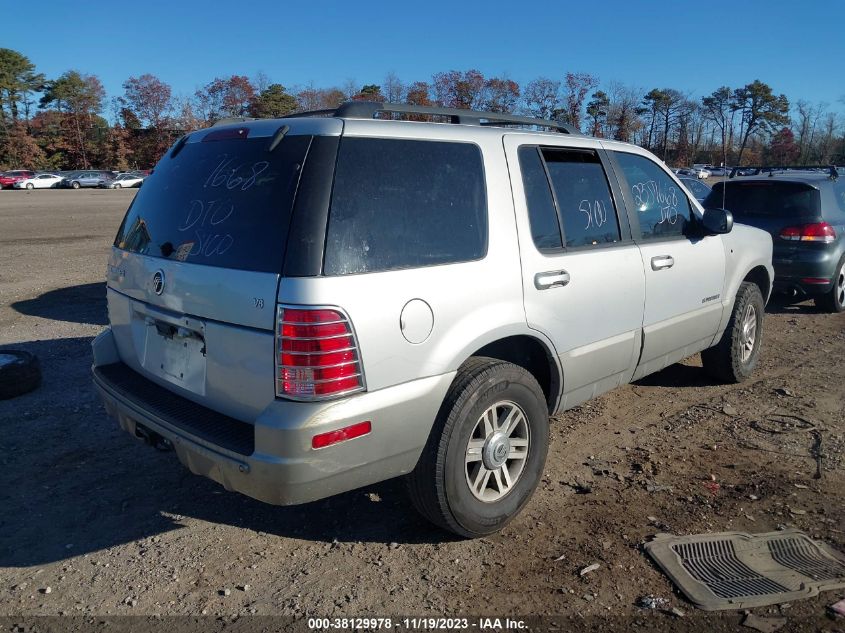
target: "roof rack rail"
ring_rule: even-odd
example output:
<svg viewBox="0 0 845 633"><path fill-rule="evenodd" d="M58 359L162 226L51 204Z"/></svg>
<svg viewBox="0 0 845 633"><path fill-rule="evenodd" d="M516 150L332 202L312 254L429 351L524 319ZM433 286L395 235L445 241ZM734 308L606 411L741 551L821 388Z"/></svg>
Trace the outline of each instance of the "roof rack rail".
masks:
<svg viewBox="0 0 845 633"><path fill-rule="evenodd" d="M566 134L581 135L579 131L571 125L555 121L494 112L442 107L366 101L347 101L334 110L315 110L288 115L282 118L295 117L310 117L331 116L342 118L373 119L379 112L436 116L448 118L450 123L457 124L486 126L507 125L521 125L551 128Z"/></svg>
<svg viewBox="0 0 845 633"><path fill-rule="evenodd" d="M770 177L776 172L799 171L808 171L827 170L830 179L834 180L838 179L839 174L836 166L828 164L826 165L778 165L734 167L731 171L729 178L734 178L740 170L754 170L753 175L757 175L768 172Z"/></svg>

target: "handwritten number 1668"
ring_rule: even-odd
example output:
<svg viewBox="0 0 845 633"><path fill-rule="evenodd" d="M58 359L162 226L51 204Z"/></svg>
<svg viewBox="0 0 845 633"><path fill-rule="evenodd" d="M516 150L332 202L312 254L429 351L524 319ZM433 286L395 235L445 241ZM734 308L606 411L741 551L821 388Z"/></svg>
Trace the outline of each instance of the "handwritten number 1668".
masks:
<svg viewBox="0 0 845 633"><path fill-rule="evenodd" d="M268 168L269 164L267 161L258 161L249 166L245 165L231 166L235 159L228 158L224 155L223 159L215 168L211 173L204 184L204 188L224 186L229 190L238 188L242 191L246 191L255 185L258 176ZM240 171L245 171L247 175L238 175Z"/></svg>

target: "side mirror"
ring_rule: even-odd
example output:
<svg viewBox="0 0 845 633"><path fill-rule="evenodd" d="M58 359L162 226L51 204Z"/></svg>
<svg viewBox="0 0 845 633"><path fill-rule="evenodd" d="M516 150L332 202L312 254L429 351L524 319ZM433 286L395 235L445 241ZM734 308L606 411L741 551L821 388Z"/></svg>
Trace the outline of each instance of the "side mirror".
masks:
<svg viewBox="0 0 845 633"><path fill-rule="evenodd" d="M731 232L733 225L733 217L731 212L725 209L717 208L706 208L701 220L701 224L707 235L725 234Z"/></svg>

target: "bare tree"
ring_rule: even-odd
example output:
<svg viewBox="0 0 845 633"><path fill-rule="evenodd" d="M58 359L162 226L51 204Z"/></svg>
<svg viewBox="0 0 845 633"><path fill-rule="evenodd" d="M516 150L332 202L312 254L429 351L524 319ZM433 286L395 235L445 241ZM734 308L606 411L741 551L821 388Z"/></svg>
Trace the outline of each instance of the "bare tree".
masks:
<svg viewBox="0 0 845 633"><path fill-rule="evenodd" d="M584 102L588 93L599 85L598 78L588 73L580 72L575 73L567 72L565 78L564 91L565 114L568 123L579 129L581 128L581 120L584 106Z"/></svg>
<svg viewBox="0 0 845 633"><path fill-rule="evenodd" d="M382 91L387 101L391 103L401 103L405 101L406 95L406 89L399 77L395 73L391 71L384 78Z"/></svg>
<svg viewBox="0 0 845 633"><path fill-rule="evenodd" d="M256 89L260 93L266 91L273 83L268 75L262 71L258 71L255 76L252 82Z"/></svg>
<svg viewBox="0 0 845 633"><path fill-rule="evenodd" d="M523 101L526 114L538 118L549 120L556 119L561 111L562 105L560 90L561 82L544 77L540 77L529 82L523 92Z"/></svg>
<svg viewBox="0 0 845 633"><path fill-rule="evenodd" d="M702 98L703 114L706 119L712 122L719 132L721 139L721 146L723 161L727 163L728 150L732 146L735 110L732 98L732 90L728 87L723 85L709 96Z"/></svg>
<svg viewBox="0 0 845 633"><path fill-rule="evenodd" d="M609 103L608 116L609 134L613 139L628 142L632 141L635 135L644 125L639 117L639 103L642 92L640 88L625 85L618 82L611 82L608 89Z"/></svg>

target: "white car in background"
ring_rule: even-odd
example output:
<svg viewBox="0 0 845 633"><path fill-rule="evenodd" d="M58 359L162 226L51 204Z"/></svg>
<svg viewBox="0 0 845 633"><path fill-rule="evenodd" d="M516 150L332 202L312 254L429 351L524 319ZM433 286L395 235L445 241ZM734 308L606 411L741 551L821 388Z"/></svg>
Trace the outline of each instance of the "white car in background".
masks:
<svg viewBox="0 0 845 633"><path fill-rule="evenodd" d="M56 188L63 177L53 174L46 173L48 174L39 174L27 179L19 181L13 184L13 188L33 190L31 189Z"/></svg>
<svg viewBox="0 0 845 633"><path fill-rule="evenodd" d="M103 186L114 189L140 187L144 180L144 177L137 174L129 173L119 174L114 180L104 182Z"/></svg>

